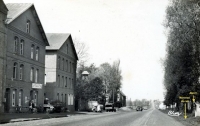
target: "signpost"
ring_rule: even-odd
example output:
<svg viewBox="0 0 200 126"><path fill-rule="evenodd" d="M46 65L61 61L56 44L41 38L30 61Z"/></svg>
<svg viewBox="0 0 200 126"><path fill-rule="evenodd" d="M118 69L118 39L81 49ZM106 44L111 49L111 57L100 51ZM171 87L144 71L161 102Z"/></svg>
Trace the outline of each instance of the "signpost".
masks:
<svg viewBox="0 0 200 126"><path fill-rule="evenodd" d="M189 102L190 97L181 97L180 95L179 99L181 99L181 102L184 103L184 118L186 119L187 118L186 111L186 103Z"/></svg>

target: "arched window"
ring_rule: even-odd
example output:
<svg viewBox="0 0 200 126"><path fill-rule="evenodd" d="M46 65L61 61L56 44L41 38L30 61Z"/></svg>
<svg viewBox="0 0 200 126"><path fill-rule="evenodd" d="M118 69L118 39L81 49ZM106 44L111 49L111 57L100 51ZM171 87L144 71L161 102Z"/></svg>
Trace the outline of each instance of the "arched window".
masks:
<svg viewBox="0 0 200 126"><path fill-rule="evenodd" d="M24 40L22 39L20 43L20 55L23 55L24 51Z"/></svg>
<svg viewBox="0 0 200 126"><path fill-rule="evenodd" d="M60 68L60 55L58 58L58 63L57 66L59 70Z"/></svg>
<svg viewBox="0 0 200 126"><path fill-rule="evenodd" d="M63 94L61 94L61 102L63 102Z"/></svg>
<svg viewBox="0 0 200 126"><path fill-rule="evenodd" d="M59 93L57 93L57 100L59 100Z"/></svg>
<svg viewBox="0 0 200 126"><path fill-rule="evenodd" d="M62 70L64 70L64 57L62 60Z"/></svg>
<svg viewBox="0 0 200 126"><path fill-rule="evenodd" d="M58 80L57 78L58 85L56 86L60 86L60 75L58 75Z"/></svg>
<svg viewBox="0 0 200 126"><path fill-rule="evenodd" d="M32 66L30 73L30 81L33 81L33 76L34 68Z"/></svg>
<svg viewBox="0 0 200 126"><path fill-rule="evenodd" d="M13 68L13 79L16 79L17 77L17 63L15 61Z"/></svg>
<svg viewBox="0 0 200 126"><path fill-rule="evenodd" d="M68 94L68 105L72 105L70 103L70 94Z"/></svg>
<svg viewBox="0 0 200 126"><path fill-rule="evenodd" d="M68 60L66 60L66 70L68 73Z"/></svg>
<svg viewBox="0 0 200 126"><path fill-rule="evenodd" d="M38 81L39 69L36 69L35 74L35 81L37 84Z"/></svg>
<svg viewBox="0 0 200 126"><path fill-rule="evenodd" d="M67 47L67 55L69 51L68 50L68 44L66 45Z"/></svg>
<svg viewBox="0 0 200 126"><path fill-rule="evenodd" d="M71 88L71 78L69 78L69 88Z"/></svg>
<svg viewBox="0 0 200 126"><path fill-rule="evenodd" d="M31 48L31 59L35 58L34 57L34 45L32 45Z"/></svg>
<svg viewBox="0 0 200 126"><path fill-rule="evenodd" d="M26 32L29 33L30 33L30 20L27 20L26 25Z"/></svg>
<svg viewBox="0 0 200 126"><path fill-rule="evenodd" d="M25 65L21 64L19 70L19 79L22 80L23 80L24 72L24 66Z"/></svg>
<svg viewBox="0 0 200 126"><path fill-rule="evenodd" d="M65 77L65 87L67 87L67 77Z"/></svg>
<svg viewBox="0 0 200 126"><path fill-rule="evenodd" d="M71 88L73 88L73 86L74 80L72 78Z"/></svg>
<svg viewBox="0 0 200 126"><path fill-rule="evenodd" d="M64 87L64 76L62 76L62 83L61 87Z"/></svg>
<svg viewBox="0 0 200 126"><path fill-rule="evenodd" d="M17 53L18 49L18 44L19 40L18 37L15 37L14 40L14 52Z"/></svg>
<svg viewBox="0 0 200 126"><path fill-rule="evenodd" d="M36 50L36 61L40 60L39 59L39 47L37 47Z"/></svg>

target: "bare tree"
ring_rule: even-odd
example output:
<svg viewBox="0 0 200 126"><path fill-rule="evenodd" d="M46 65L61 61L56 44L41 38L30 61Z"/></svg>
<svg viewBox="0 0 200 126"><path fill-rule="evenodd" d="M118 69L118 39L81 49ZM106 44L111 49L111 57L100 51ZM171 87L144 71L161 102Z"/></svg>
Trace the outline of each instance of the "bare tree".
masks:
<svg viewBox="0 0 200 126"><path fill-rule="evenodd" d="M83 42L79 40L81 39L75 38L74 41L74 45L76 49L77 54L79 59L78 64L78 68L81 64L85 64L85 62L87 62L89 60L89 56L88 51L89 47Z"/></svg>

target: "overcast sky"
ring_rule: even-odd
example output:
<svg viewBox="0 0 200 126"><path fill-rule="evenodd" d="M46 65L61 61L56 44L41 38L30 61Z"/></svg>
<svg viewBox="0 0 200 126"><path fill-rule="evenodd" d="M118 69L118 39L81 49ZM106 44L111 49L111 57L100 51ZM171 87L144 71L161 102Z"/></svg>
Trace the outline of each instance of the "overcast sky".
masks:
<svg viewBox="0 0 200 126"><path fill-rule="evenodd" d="M122 90L127 97L133 99L158 99L163 100L163 94L164 90L163 81L163 77L164 73L161 59L164 59L166 51L166 43L167 39L165 35L165 29L162 24L163 24L165 17L165 10L169 0L4 0L5 3L34 3L37 12L43 25L45 32L57 33L71 33L73 38L78 39L86 44L89 48L89 52L90 58L89 63L93 63L97 66L105 62L111 63L116 60L120 59L123 79L122 84L123 82Z"/></svg>

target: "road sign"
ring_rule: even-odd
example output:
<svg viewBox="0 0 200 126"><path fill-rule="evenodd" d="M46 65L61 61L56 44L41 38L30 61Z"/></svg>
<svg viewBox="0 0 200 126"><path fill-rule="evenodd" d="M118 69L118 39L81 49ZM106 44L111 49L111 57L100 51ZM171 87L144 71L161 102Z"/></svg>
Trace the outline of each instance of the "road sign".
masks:
<svg viewBox="0 0 200 126"><path fill-rule="evenodd" d="M194 95L195 94L199 94L196 92L191 92L188 94Z"/></svg>
<svg viewBox="0 0 200 126"><path fill-rule="evenodd" d="M183 97L179 96L179 99L190 99L190 97Z"/></svg>
<svg viewBox="0 0 200 126"><path fill-rule="evenodd" d="M189 102L189 100L181 100L181 102Z"/></svg>

